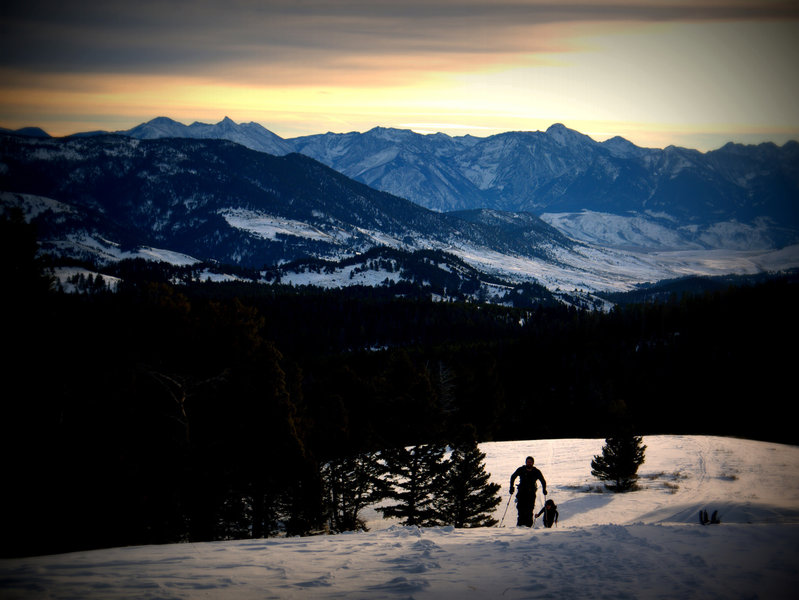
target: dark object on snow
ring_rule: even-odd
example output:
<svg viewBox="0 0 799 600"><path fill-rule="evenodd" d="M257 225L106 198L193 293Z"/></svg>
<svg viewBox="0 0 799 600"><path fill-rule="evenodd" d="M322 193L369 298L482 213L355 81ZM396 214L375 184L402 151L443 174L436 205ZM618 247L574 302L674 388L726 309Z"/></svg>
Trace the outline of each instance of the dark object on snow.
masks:
<svg viewBox="0 0 799 600"><path fill-rule="evenodd" d="M533 527L533 515L537 485L536 484L537 480L541 482L544 495L547 496L546 482L542 473L534 465L534 457L528 456L525 461L525 465L518 468L512 475L510 481L510 489L512 495L514 488L514 483L517 477L519 478L519 483L516 500L518 513L517 526L522 526Z"/></svg>
<svg viewBox="0 0 799 600"><path fill-rule="evenodd" d="M602 449L602 454L595 456L591 463L591 474L601 480L606 482L605 487L614 492L627 492L635 489L638 478L637 472L640 465L644 463L646 446L642 444L642 437L633 435L630 429L624 425L615 434L607 438Z"/></svg>
<svg viewBox="0 0 799 600"><path fill-rule="evenodd" d="M711 524L720 524L721 522L718 516L718 510L714 511L711 518L708 518L708 514L707 510L700 510L699 516L700 524L704 525Z"/></svg>
<svg viewBox="0 0 799 600"><path fill-rule="evenodd" d="M543 520L545 527L550 528L558 522L559 513L558 513L556 505L552 499L547 499L543 507L535 516L537 518L543 514L544 514Z"/></svg>

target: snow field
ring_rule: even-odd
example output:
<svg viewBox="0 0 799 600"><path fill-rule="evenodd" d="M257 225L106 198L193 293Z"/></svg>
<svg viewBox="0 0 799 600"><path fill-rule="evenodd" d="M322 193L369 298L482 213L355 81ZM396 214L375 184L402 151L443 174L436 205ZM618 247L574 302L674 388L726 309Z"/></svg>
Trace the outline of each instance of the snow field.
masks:
<svg viewBox="0 0 799 600"><path fill-rule="evenodd" d="M601 451L603 440L544 440L482 444L491 479L503 485L497 519L507 504L508 478L530 453L547 479L549 495L558 505L561 520L555 529L516 528L512 501L503 528L459 529L448 527L417 529L375 519L371 532L300 538L279 538L124 548L0 561L0 597L16 599L63 598L104 599L131 598L154 599L365 599L548 598L728 598L793 599L799 576L799 447L746 440L699 436L645 436L646 461L639 470L641 490L626 494L598 493L601 484L590 476L590 459ZM697 518L701 508L720 511L722 525L701 526Z"/></svg>

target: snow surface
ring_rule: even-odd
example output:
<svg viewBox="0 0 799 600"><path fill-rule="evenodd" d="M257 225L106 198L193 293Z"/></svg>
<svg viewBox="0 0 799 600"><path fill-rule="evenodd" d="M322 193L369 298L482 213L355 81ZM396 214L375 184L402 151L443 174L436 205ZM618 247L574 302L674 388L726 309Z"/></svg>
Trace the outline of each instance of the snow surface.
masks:
<svg viewBox="0 0 799 600"><path fill-rule="evenodd" d="M775 244L770 235L774 225L762 217L750 225L732 220L704 226L676 226L674 218L662 213L654 213L621 215L584 210L579 212L565 213L545 213L540 216L542 220L574 239L587 243L614 248L638 250L699 250L706 249L755 250L763 251L774 248Z"/></svg>
<svg viewBox="0 0 799 600"><path fill-rule="evenodd" d="M26 222L29 222L43 213L50 211L56 214L61 213L70 213L74 210L68 205L59 201L46 197L28 194L22 194L2 191L0 194L0 205L14 206L21 209Z"/></svg>
<svg viewBox="0 0 799 600"><path fill-rule="evenodd" d="M123 250L119 244L102 238L83 234L73 234L60 241L45 241L44 245L64 250L68 250L72 253L80 253L107 261L114 262L123 260L140 258L151 261L168 263L177 266L188 266L198 263L199 260L188 255L167 249L142 246L129 251Z"/></svg>
<svg viewBox="0 0 799 600"><path fill-rule="evenodd" d="M590 459L601 451L603 440L565 439L482 444L488 472L502 487L502 502L495 513L498 520L509 505L503 528L470 529L402 527L376 518L374 510L363 513L373 527L370 532L299 538L277 538L122 548L40 557L0 560L0 594L1 598L164 599L225 599L314 598L318 599L603 598L732 598L795 599L799 572L799 447L745 440L702 436L646 436L646 461L639 471L642 490L626 494L600 493L601 484L590 476ZM558 505L560 520L553 529L515 527L514 505L508 503L508 478L530 453L547 479L549 495ZM703 526L698 523L698 512L718 510L723 524Z"/></svg>
<svg viewBox="0 0 799 600"><path fill-rule="evenodd" d="M294 272L289 272L282 276L280 282L297 286L309 285L329 289L343 288L354 285L373 286L381 286L386 280L395 283L401 280L401 275L399 271L392 272L381 269L360 270L354 265L317 272L312 271Z"/></svg>
<svg viewBox="0 0 799 600"><path fill-rule="evenodd" d="M735 250L731 249L655 251L620 249L588 245L578 245L571 249L552 246L549 260L502 254L494 250L465 245L450 245L442 248L480 270L516 281L533 279L550 290L629 291L639 284L692 275L709 276L732 274L754 274L766 271L777 272L799 267L799 244L776 250Z"/></svg>
<svg viewBox="0 0 799 600"><path fill-rule="evenodd" d="M329 240L330 236L311 225L304 222L287 219L264 213L242 209L226 209L219 212L232 227L248 231L265 239L276 240L278 235L287 235L310 239Z"/></svg>

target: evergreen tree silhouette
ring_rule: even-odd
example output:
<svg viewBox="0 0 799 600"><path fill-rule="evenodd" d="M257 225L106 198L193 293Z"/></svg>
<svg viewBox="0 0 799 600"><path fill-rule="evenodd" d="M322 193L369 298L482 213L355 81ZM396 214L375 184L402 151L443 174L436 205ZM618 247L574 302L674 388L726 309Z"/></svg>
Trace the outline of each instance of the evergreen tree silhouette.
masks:
<svg viewBox="0 0 799 600"><path fill-rule="evenodd" d="M615 492L626 492L634 489L638 478L637 473L639 466L644 463L646 446L642 444L642 437L633 435L628 429L624 429L610 437L606 438L606 442L602 449L602 455L595 456L591 463L592 475L605 482L606 487Z"/></svg>
<svg viewBox="0 0 799 600"><path fill-rule="evenodd" d="M475 438L471 436L455 445L449 463L449 471L445 474L442 492L436 503L442 522L459 528L488 527L495 525L497 521L492 516L493 511L500 502L498 492L501 486L495 483L489 483L489 475L485 470L485 454L480 451Z"/></svg>
<svg viewBox="0 0 799 600"><path fill-rule="evenodd" d="M447 465L443 459L446 447L439 444L423 444L408 448L393 449L382 453L387 479L390 484L386 497L397 502L394 504L377 508L386 517L398 517L402 525L412 525L423 527L440 525L439 514L435 507L435 500L442 488L444 471Z"/></svg>
<svg viewBox="0 0 799 600"><path fill-rule="evenodd" d="M322 477L324 488L326 509L330 530L334 532L369 530L364 522L358 514L363 508L380 500L385 492L385 484L380 478L381 468L375 453L368 452L350 457L334 459L322 466Z"/></svg>

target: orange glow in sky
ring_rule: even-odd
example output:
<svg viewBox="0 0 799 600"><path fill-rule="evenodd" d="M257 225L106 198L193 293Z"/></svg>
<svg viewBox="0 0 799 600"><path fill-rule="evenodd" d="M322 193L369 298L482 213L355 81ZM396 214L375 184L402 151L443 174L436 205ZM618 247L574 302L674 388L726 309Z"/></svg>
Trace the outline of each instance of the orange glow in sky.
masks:
<svg viewBox="0 0 799 600"><path fill-rule="evenodd" d="M543 130L556 121L601 140L618 134L642 146L662 147L672 144L707 150L731 141L750 143L799 139L799 5L793 0L708 0L703 3L653 0L550 2L542 0L510 0L494 3L446 0L394 2L321 1L156 2L8 0L0 8L0 126L12 129L36 125L56 136L95 129L124 130L161 115L185 122L215 122L227 115L237 122L256 121L284 138L323 132L365 131L376 125L482 136L509 130Z"/></svg>

